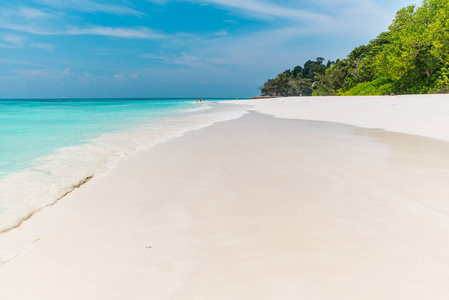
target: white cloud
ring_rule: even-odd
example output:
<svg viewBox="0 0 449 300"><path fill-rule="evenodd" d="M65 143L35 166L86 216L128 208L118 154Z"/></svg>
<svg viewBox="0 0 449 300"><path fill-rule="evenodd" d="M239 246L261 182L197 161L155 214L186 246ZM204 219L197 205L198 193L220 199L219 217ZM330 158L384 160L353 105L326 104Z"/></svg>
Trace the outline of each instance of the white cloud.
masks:
<svg viewBox="0 0 449 300"><path fill-rule="evenodd" d="M45 5L49 6L55 9L74 10L85 12L94 13L104 13L118 15L131 15L140 16L144 14L130 7L121 5L115 5L103 3L89 0L39 0L38 2Z"/></svg>
<svg viewBox="0 0 449 300"><path fill-rule="evenodd" d="M218 36L227 36L228 34L229 33L225 30L223 30L216 32L215 35Z"/></svg>
<svg viewBox="0 0 449 300"><path fill-rule="evenodd" d="M135 80L140 78L142 74L141 72L135 72L137 73L133 73L129 75L129 78Z"/></svg>
<svg viewBox="0 0 449 300"><path fill-rule="evenodd" d="M161 5L165 4L171 1L172 0L146 0L149 2L155 3Z"/></svg>
<svg viewBox="0 0 449 300"><path fill-rule="evenodd" d="M12 73L14 73L32 78L36 78L43 77L41 78L61 79L66 78L72 75L71 73L71 69L70 67L68 68L63 69L65 70L51 69L27 69L15 70L11 70Z"/></svg>
<svg viewBox="0 0 449 300"><path fill-rule="evenodd" d="M70 76L71 75L70 70L71 72L71 67L69 67L65 68L62 72L62 74L66 76Z"/></svg>
<svg viewBox="0 0 449 300"><path fill-rule="evenodd" d="M44 50L51 52L53 52L55 48L55 46L51 44L45 43L31 43L30 46L32 48L36 48Z"/></svg>
<svg viewBox="0 0 449 300"><path fill-rule="evenodd" d="M25 18L49 18L53 16L53 15L38 9L29 7L20 7L14 10L16 15L21 16Z"/></svg>
<svg viewBox="0 0 449 300"><path fill-rule="evenodd" d="M187 53L182 53L181 56L175 58L171 60L171 63L180 65L189 66L198 66L202 64L202 58L200 57L195 56L186 54Z"/></svg>
<svg viewBox="0 0 449 300"><path fill-rule="evenodd" d="M50 30L37 26L21 25L9 22L1 21L0 19L0 28L8 29L23 32L40 35L54 35L59 34L56 32L52 32L52 30Z"/></svg>
<svg viewBox="0 0 449 300"><path fill-rule="evenodd" d="M149 53L144 53L146 54L141 54L140 57L151 59L158 60L166 60L170 59L168 57L155 54Z"/></svg>
<svg viewBox="0 0 449 300"><path fill-rule="evenodd" d="M254 0L248 0L244 1L240 0L203 0L200 2L217 4L222 6L234 8L239 9L243 11L248 12L254 15L266 16L283 18L294 19L298 21L310 20L317 21L327 21L329 18L326 16L321 14L310 12L309 11L280 5L270 2L266 1Z"/></svg>
<svg viewBox="0 0 449 300"><path fill-rule="evenodd" d="M234 24L237 25L240 23L236 20L223 20L223 22L228 23Z"/></svg>
<svg viewBox="0 0 449 300"><path fill-rule="evenodd" d="M99 35L112 37L131 38L152 38L156 39L165 38L166 36L159 34L148 28L143 27L137 28L115 28L99 26L88 28L79 28L75 27L67 31L61 33L61 34L74 35Z"/></svg>
<svg viewBox="0 0 449 300"><path fill-rule="evenodd" d="M37 66L40 65L35 63L24 61L12 59L0 59L0 64L15 64L32 65Z"/></svg>
<svg viewBox="0 0 449 300"><path fill-rule="evenodd" d="M2 37L2 39L8 43L20 46L24 44L25 38L21 36L13 34L3 34Z"/></svg>
<svg viewBox="0 0 449 300"><path fill-rule="evenodd" d="M3 21L8 19L17 21L21 18L23 21L28 20L47 19L56 16L56 14L50 13L43 10L31 7L25 6L4 6L0 8L0 16Z"/></svg>
<svg viewBox="0 0 449 300"><path fill-rule="evenodd" d="M127 38L156 39L168 38L170 36L158 33L151 29L146 27L128 28L117 28L101 26L92 26L88 28L73 27L67 30L57 30L45 28L37 26L18 25L18 24L3 22L0 21L0 28L2 28L34 34L39 35L94 35L114 37ZM51 48L50 44L44 44L34 44L36 48L40 48L49 50Z"/></svg>
<svg viewBox="0 0 449 300"><path fill-rule="evenodd" d="M26 70L12 70L11 72L31 77L45 77L49 76L52 72L50 70L32 69L28 69Z"/></svg>
<svg viewBox="0 0 449 300"><path fill-rule="evenodd" d="M144 14L130 7L121 5L113 5L94 1L88 0L39 0L38 2L45 5L49 6L53 8L60 9L75 10L84 12L95 13L97 12L104 13L120 15L133 15L140 16L144 15Z"/></svg>
<svg viewBox="0 0 449 300"><path fill-rule="evenodd" d="M113 75L114 79L120 81L133 81L141 79L142 73L141 71L137 71L137 72L121 73Z"/></svg>
<svg viewBox="0 0 449 300"><path fill-rule="evenodd" d="M201 57L190 55L186 53L181 53L180 55L170 56L165 56L147 53L145 54L138 55L141 57L165 62L171 64L187 66L197 66L202 65L202 61Z"/></svg>
<svg viewBox="0 0 449 300"><path fill-rule="evenodd" d="M292 6L280 5L273 1L251 0L185 0L193 3L208 4L214 4L225 8L236 9L246 13L250 14L254 17L259 18L273 17L285 19L292 19L298 22L308 20L324 22L328 21L329 17L320 13L315 13L304 9L300 9ZM147 0L147 1L160 4L164 4L171 0ZM227 22L236 22L231 20L227 20Z"/></svg>

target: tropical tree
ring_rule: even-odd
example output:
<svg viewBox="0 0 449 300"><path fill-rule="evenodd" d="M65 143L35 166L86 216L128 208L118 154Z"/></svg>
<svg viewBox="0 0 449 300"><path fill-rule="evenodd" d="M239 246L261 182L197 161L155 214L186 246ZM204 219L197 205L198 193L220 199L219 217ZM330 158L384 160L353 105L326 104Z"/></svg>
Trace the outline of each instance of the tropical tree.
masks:
<svg viewBox="0 0 449 300"><path fill-rule="evenodd" d="M265 94L286 96L299 94L308 95L380 95L387 94L444 92L449 91L449 0L424 0L421 6L410 5L399 10L387 31L382 33L366 45L362 45L351 51L345 59L324 63L324 58L318 57L315 61L309 60L302 66L297 66L278 75L275 79L267 81L262 90Z"/></svg>

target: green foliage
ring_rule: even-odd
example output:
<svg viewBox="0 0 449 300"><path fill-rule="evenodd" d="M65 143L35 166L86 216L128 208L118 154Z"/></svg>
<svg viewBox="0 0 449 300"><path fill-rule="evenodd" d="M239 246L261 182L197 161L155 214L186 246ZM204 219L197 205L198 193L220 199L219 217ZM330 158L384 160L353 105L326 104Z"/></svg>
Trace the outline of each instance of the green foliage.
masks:
<svg viewBox="0 0 449 300"><path fill-rule="evenodd" d="M282 73L278 74L276 78L268 80L260 89L262 94L272 96L289 96L308 95L312 95L313 89L313 83L318 75L326 73L326 67L323 63L325 59L320 57L313 61L309 60L303 65L305 67L297 66L292 70L287 70Z"/></svg>
<svg viewBox="0 0 449 300"><path fill-rule="evenodd" d="M449 92L449 0L424 0L421 6L408 6L398 11L388 31L382 33L367 44L355 48L345 59L324 63L324 58L319 57L314 61L308 60L303 67L297 65L292 71L288 70L280 74L274 79L268 80L261 89L263 94L275 96L314 95L386 95L391 93L400 94L415 94L445 92Z"/></svg>
<svg viewBox="0 0 449 300"><path fill-rule="evenodd" d="M440 71L440 72L437 76L434 92L441 92L448 93L449 91L449 70L447 67L443 67Z"/></svg>
<svg viewBox="0 0 449 300"><path fill-rule="evenodd" d="M375 80L363 82L358 84L346 92L340 91L340 95L387 95L393 93L394 89L394 82L385 77L382 77Z"/></svg>
<svg viewBox="0 0 449 300"><path fill-rule="evenodd" d="M439 68L440 62L439 57L435 56L431 39L429 35L428 29L434 20L435 16L435 9L429 9L428 4L435 1L425 1L423 6L417 9L413 6L409 6L400 10L393 21L389 28L391 37L391 41L377 57L377 63L380 73L389 78L395 80L407 79L407 77L431 77L434 72Z"/></svg>
<svg viewBox="0 0 449 300"><path fill-rule="evenodd" d="M312 95L316 96L320 96L335 95L336 91L342 88L345 78L347 75L346 65L341 60L336 63L329 62L327 65L327 68L324 73L320 73L315 76L315 81L312 85L314 90Z"/></svg>

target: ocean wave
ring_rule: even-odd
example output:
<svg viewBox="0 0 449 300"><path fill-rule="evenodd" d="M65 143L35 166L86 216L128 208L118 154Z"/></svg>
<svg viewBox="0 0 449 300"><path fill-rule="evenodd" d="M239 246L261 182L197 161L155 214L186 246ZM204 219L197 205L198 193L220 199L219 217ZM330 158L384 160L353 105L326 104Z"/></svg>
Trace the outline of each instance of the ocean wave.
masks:
<svg viewBox="0 0 449 300"><path fill-rule="evenodd" d="M198 112L207 110L212 109L212 107L208 105L202 105L202 106L191 108L178 110L178 112L183 113L187 113Z"/></svg>

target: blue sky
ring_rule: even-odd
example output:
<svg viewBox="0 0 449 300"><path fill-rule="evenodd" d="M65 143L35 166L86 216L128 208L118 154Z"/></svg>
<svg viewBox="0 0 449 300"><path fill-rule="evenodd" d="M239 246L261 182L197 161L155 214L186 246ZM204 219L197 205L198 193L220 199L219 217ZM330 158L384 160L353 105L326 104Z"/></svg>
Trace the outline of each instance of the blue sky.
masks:
<svg viewBox="0 0 449 300"><path fill-rule="evenodd" d="M354 47L366 43L388 27L397 10L405 6L422 2L417 0L229 0L20 0L0 2L0 98L155 97L249 97L258 94L257 87L280 72L320 56L332 60L345 57Z"/></svg>

